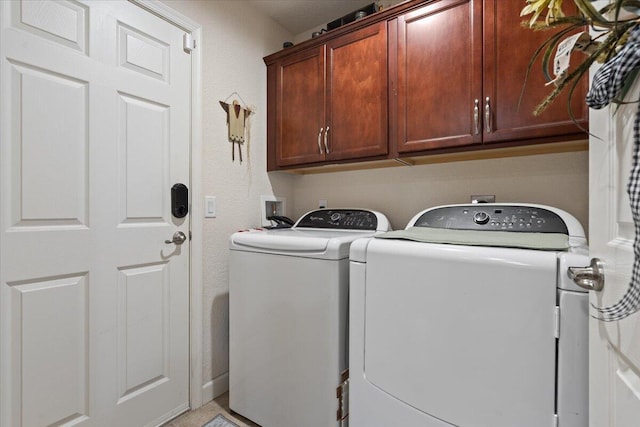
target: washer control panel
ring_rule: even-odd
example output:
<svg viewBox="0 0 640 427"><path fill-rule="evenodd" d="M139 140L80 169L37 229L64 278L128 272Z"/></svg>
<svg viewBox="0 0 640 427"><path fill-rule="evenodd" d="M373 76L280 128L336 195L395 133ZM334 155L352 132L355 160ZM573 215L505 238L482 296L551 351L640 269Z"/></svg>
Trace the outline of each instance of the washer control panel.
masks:
<svg viewBox="0 0 640 427"><path fill-rule="evenodd" d="M438 208L427 211L416 220L413 226L465 230L477 230L523 232L561 233L568 234L567 226L560 216L553 212L543 208L512 205L493 205L473 204L475 205L451 206Z"/></svg>
<svg viewBox="0 0 640 427"><path fill-rule="evenodd" d="M295 228L312 228L333 229L356 230L369 230L373 231L377 230L378 222L376 214L370 211L353 209L327 209L313 211L308 213L304 216L296 223Z"/></svg>

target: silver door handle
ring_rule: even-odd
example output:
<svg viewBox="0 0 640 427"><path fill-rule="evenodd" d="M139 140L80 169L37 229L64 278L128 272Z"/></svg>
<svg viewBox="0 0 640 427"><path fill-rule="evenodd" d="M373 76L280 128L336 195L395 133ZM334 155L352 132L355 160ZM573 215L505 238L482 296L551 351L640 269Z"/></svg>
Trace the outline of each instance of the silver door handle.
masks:
<svg viewBox="0 0 640 427"><path fill-rule="evenodd" d="M318 136L318 145L320 154L323 154L322 147L322 143L321 141L322 137L322 133L324 128L320 128L320 130Z"/></svg>
<svg viewBox="0 0 640 427"><path fill-rule="evenodd" d="M173 235L172 240L165 240L165 244L172 244L181 245L185 242L187 238L185 234L184 233L180 231L176 231Z"/></svg>
<svg viewBox="0 0 640 427"><path fill-rule="evenodd" d="M569 267L567 272L570 279L572 279L576 285L588 290L601 291L604 286L604 269L603 264L599 258L593 258L589 267Z"/></svg>
<svg viewBox="0 0 640 427"><path fill-rule="evenodd" d="M486 133L491 133L492 131L491 115L490 98L486 96L485 107L485 129Z"/></svg>
<svg viewBox="0 0 640 427"><path fill-rule="evenodd" d="M475 98L474 115L474 132L476 135L480 133L479 126L479 100Z"/></svg>
<svg viewBox="0 0 640 427"><path fill-rule="evenodd" d="M327 140L329 131L329 127L328 125L325 131L324 140L325 150L326 154L329 154L330 152L328 145L328 141Z"/></svg>

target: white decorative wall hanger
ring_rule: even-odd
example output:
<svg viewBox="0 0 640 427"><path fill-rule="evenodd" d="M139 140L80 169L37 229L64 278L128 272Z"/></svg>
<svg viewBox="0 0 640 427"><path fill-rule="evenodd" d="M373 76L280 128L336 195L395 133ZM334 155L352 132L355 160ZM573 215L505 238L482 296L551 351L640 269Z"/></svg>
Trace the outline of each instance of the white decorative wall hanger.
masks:
<svg viewBox="0 0 640 427"><path fill-rule="evenodd" d="M237 92L233 92L225 101L218 101L227 114L228 139L232 146L232 161L235 161L235 146L238 145L238 152L239 162L242 163L242 144L247 143L247 151L249 144L249 135L248 131L249 121L249 116L254 113L254 109L248 106ZM229 99L235 95L243 102L241 104L236 98L230 103L228 103Z"/></svg>

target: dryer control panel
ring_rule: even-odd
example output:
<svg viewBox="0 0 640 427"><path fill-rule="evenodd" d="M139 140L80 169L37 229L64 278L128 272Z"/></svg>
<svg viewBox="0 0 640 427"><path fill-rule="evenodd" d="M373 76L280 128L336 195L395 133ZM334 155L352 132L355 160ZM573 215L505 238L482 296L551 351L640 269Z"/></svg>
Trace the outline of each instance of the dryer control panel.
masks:
<svg viewBox="0 0 640 427"><path fill-rule="evenodd" d="M510 205L491 205L475 204L473 205L450 206L433 209L424 213L415 221L414 226L421 227L441 228L463 230L476 230L522 232L560 233L568 234L567 226L560 216L549 210L537 207Z"/></svg>
<svg viewBox="0 0 640 427"><path fill-rule="evenodd" d="M297 222L294 228L312 228L333 229L356 230L368 230L373 231L377 230L378 222L376 214L370 211L353 209L328 209L312 211L308 213Z"/></svg>

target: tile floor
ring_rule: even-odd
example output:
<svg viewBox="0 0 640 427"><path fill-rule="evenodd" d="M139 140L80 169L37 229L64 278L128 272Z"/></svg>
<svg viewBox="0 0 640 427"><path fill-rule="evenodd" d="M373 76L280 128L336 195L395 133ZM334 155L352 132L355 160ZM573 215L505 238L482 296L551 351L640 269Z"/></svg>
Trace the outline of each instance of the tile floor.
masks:
<svg viewBox="0 0 640 427"><path fill-rule="evenodd" d="M226 393L217 398L194 411L190 411L162 426L165 427L201 427L217 415L221 413L230 421L236 424L240 427L261 427L254 423L239 415L231 413L229 409L229 395Z"/></svg>

